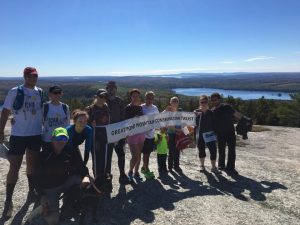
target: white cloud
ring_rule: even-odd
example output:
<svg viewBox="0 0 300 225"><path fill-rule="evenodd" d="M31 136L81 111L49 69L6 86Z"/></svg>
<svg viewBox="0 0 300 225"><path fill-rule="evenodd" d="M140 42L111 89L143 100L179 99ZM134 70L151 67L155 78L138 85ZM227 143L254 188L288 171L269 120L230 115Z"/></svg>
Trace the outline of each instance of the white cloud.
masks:
<svg viewBox="0 0 300 225"><path fill-rule="evenodd" d="M300 51L296 51L298 52L295 52L295 54L300 54Z"/></svg>
<svg viewBox="0 0 300 225"><path fill-rule="evenodd" d="M259 57L255 57L243 60L246 62L250 62L259 60L263 60L274 59L274 57L262 56L257 56Z"/></svg>

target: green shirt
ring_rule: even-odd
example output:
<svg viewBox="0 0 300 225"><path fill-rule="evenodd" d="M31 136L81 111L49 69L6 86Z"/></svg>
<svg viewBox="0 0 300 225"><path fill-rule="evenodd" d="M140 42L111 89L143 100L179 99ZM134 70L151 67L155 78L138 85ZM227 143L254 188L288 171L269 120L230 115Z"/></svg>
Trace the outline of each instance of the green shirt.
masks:
<svg viewBox="0 0 300 225"><path fill-rule="evenodd" d="M167 135L166 133L157 132L156 134L155 132L155 140L157 152L157 154L167 154L168 152ZM160 135L162 138L160 143L157 143L159 138Z"/></svg>

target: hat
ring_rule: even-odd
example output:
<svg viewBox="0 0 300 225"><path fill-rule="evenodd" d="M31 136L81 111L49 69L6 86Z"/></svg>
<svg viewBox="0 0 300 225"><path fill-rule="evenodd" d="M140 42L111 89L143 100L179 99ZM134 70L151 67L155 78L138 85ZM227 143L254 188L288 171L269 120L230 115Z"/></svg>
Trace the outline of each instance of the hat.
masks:
<svg viewBox="0 0 300 225"><path fill-rule="evenodd" d="M57 93L62 92L62 88L60 86L54 85L55 86L51 86L49 89L49 93Z"/></svg>
<svg viewBox="0 0 300 225"><path fill-rule="evenodd" d="M114 81L109 81L106 86L106 88L111 87L117 88L116 82Z"/></svg>
<svg viewBox="0 0 300 225"><path fill-rule="evenodd" d="M52 137L55 138L60 136L64 136L68 138L69 138L68 133L66 129L62 127L57 127L59 128L54 129L52 133Z"/></svg>
<svg viewBox="0 0 300 225"><path fill-rule="evenodd" d="M97 89L96 96L107 96L107 93L105 89L99 89L98 91Z"/></svg>
<svg viewBox="0 0 300 225"><path fill-rule="evenodd" d="M36 69L37 68L31 67L26 67L24 70L23 75L25 76L26 75L30 75L30 74L34 75L38 75L38 73Z"/></svg>

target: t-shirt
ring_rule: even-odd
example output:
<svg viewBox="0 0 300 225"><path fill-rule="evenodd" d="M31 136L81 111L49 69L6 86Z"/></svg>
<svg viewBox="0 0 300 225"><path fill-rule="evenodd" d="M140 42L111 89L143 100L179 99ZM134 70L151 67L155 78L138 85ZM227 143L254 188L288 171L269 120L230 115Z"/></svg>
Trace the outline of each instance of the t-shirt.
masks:
<svg viewBox="0 0 300 225"><path fill-rule="evenodd" d="M147 106L146 104L142 104L141 107L142 105L143 114L146 115L159 113L158 108L154 105ZM149 131L145 133L145 138L150 139L154 138L154 135L155 129L153 129L149 130Z"/></svg>
<svg viewBox="0 0 300 225"><path fill-rule="evenodd" d="M91 152L93 143L93 131L91 127L87 125L81 133L77 133L75 129L75 125L70 125L66 128L69 136L68 146L69 144L73 150L74 149L78 148L85 140L85 152Z"/></svg>
<svg viewBox="0 0 300 225"><path fill-rule="evenodd" d="M168 152L168 150L167 135L168 134L159 132L155 134L155 142L156 143L157 154L167 154ZM157 144L158 140L160 136L162 138L160 143L158 143Z"/></svg>
<svg viewBox="0 0 300 225"><path fill-rule="evenodd" d="M102 126L106 125L110 123L110 117L109 108L107 104L105 104L101 107L98 106L94 104L93 105L86 107L85 111L86 110L89 116L88 125L92 127L92 122L94 121L96 122L96 126ZM106 129L103 127L96 127L95 134L96 140L102 142L102 143L106 143L107 141Z"/></svg>
<svg viewBox="0 0 300 225"><path fill-rule="evenodd" d="M124 120L124 104L121 98L117 97L112 98L108 98L107 101L108 106L110 110L110 123L116 123Z"/></svg>
<svg viewBox="0 0 300 225"><path fill-rule="evenodd" d="M17 111L13 109L13 104L17 95L17 91L18 87L14 87L9 91L4 103L3 108L5 108L12 111L13 115L14 123L12 124L11 135L16 136L28 136L41 135L42 131L42 114L41 99L40 94L37 87L34 87L34 89L30 89L23 86L24 96L24 102L22 108Z"/></svg>
<svg viewBox="0 0 300 225"><path fill-rule="evenodd" d="M218 107L213 109L213 113L214 125L216 133L227 133L234 132L234 116L235 110L228 104L222 104Z"/></svg>
<svg viewBox="0 0 300 225"><path fill-rule="evenodd" d="M70 125L70 114L68 105L67 108L66 114L64 111L61 103L57 105L55 105L50 102L47 104L49 105L49 109L44 122L43 123L43 127L42 140L46 142L51 142L52 137L52 133L55 128L62 127L68 127L66 126Z"/></svg>
<svg viewBox="0 0 300 225"><path fill-rule="evenodd" d="M128 119L138 116L142 116L143 115L143 111L141 106L137 106L130 104L128 104L125 109L125 118Z"/></svg>

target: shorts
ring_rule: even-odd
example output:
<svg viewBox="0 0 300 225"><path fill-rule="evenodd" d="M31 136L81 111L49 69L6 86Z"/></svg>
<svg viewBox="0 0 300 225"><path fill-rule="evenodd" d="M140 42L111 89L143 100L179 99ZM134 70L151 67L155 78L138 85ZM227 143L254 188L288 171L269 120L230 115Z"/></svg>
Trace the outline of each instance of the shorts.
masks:
<svg viewBox="0 0 300 225"><path fill-rule="evenodd" d="M127 142L129 145L133 145L137 144L144 143L145 139L145 134L143 133L139 134L137 134L132 136L128 136L127 141Z"/></svg>
<svg viewBox="0 0 300 225"><path fill-rule="evenodd" d="M24 155L26 149L30 149L30 150L39 152L41 148L42 142L41 135L38 135L34 136L10 136L10 141L9 139L10 147L8 154L11 155Z"/></svg>
<svg viewBox="0 0 300 225"><path fill-rule="evenodd" d="M154 140L154 138L151 139L145 138L144 144L143 148L142 153L146 154L150 154L151 152L155 150L156 146Z"/></svg>

